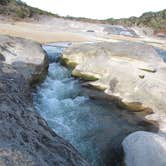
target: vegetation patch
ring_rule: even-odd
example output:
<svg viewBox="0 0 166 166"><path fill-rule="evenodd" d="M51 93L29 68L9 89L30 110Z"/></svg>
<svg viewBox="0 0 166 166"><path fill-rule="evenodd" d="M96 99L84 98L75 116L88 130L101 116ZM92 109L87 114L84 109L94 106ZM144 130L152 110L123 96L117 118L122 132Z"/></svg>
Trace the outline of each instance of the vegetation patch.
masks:
<svg viewBox="0 0 166 166"><path fill-rule="evenodd" d="M76 20L86 22L95 23L99 23L115 25L122 25L128 27L134 26L143 27L149 27L154 29L154 33L159 33L157 32L166 33L166 9L158 12L148 12L144 13L139 17L122 18L120 19L109 18L104 20L100 20L84 18L81 17L77 18L70 16L64 17L71 20Z"/></svg>
<svg viewBox="0 0 166 166"><path fill-rule="evenodd" d="M13 16L14 17L22 18L33 17L35 15L46 15L50 16L59 17L58 15L48 12L41 10L40 9L28 6L28 5L20 0L0 0L0 14L9 15Z"/></svg>
<svg viewBox="0 0 166 166"><path fill-rule="evenodd" d="M73 20L86 22L93 23L98 23L116 25L121 25L129 27L131 26L148 27L153 28L155 34L160 33L166 33L166 9L158 12L148 12L143 14L139 17L122 18L120 19L109 18L105 20L90 19L88 18L67 16L65 17L59 16L59 15L44 11L37 8L31 7L29 6L25 3L20 0L0 0L0 14L11 15L20 18L32 17L35 15L45 15L57 17L61 17L61 18Z"/></svg>

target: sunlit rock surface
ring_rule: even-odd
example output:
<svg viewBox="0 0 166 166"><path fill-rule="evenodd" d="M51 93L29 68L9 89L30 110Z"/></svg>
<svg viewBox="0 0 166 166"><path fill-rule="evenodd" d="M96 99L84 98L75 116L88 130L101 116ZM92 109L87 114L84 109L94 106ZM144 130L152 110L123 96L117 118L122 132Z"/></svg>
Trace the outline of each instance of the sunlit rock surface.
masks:
<svg viewBox="0 0 166 166"><path fill-rule="evenodd" d="M63 55L62 61L65 60L65 65L75 64L75 67L72 73L75 76L87 80L90 78L88 84L93 87L105 90L105 94L109 95L113 99L117 101L120 105L130 110L139 111L145 110L150 113L151 111L158 112L164 112L166 103L165 96L166 98L166 65L161 57L157 53L153 47L140 43L128 42L110 43L104 42L99 43L93 43L75 44L66 50ZM91 81L92 79L98 81Z"/></svg>
<svg viewBox="0 0 166 166"><path fill-rule="evenodd" d="M25 40L25 39L7 36L0 36L0 49L1 59L3 56L3 62L7 64L11 65L24 76L25 79L31 84L36 83L42 80L47 71L48 64L47 57L42 48L40 44L37 43L30 40Z"/></svg>

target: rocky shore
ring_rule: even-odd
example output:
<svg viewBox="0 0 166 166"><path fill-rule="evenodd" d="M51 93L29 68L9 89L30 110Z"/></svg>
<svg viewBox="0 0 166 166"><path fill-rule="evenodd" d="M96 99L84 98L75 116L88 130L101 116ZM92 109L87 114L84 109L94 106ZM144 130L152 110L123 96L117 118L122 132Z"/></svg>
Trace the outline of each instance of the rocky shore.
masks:
<svg viewBox="0 0 166 166"><path fill-rule="evenodd" d="M145 44L133 42L119 42L115 43L107 42L98 42L100 43L82 44L76 44L66 50L63 54L62 59L62 63L72 68L73 68L72 75L80 78L87 81L83 86L89 86L99 90L103 91L121 106L133 111L146 111L150 113L155 112L164 112L166 103L165 102L164 96L166 93L165 88L165 75L166 65L162 58L158 55L154 48Z"/></svg>
<svg viewBox="0 0 166 166"><path fill-rule="evenodd" d="M159 133L156 134L148 132L135 132L125 138L122 142L122 146L118 144L118 148L123 146L125 157L125 164L128 166L140 166L143 155L149 154L149 157L144 158L144 166L150 165L155 166L157 161L159 166L166 162L163 156L166 152L165 120L165 75L166 64L153 47L142 43L132 42L118 42L114 43L108 42L97 42L93 43L75 43L64 51L61 61L65 65L73 69L72 75L85 81L81 84L85 87L89 88L89 95L93 98L97 98L115 102L121 107L128 109L133 113L138 113L140 123L145 122L142 126L146 128L150 127L149 131L156 131L159 126ZM88 166L89 164L84 160L76 149L72 145L56 134L53 130L49 128L45 120L34 110L31 93L32 87L43 80L47 72L48 66L48 59L40 44L30 40L2 35L0 38L0 120L0 165L25 165L30 166L61 165L66 166L70 165L77 166ZM153 157L156 162L152 162ZM122 152L120 158L123 157ZM153 155L159 153L159 155ZM106 155L109 156L108 152Z"/></svg>
<svg viewBox="0 0 166 166"><path fill-rule="evenodd" d="M89 165L72 146L66 141L57 135L50 129L45 121L35 111L33 107L31 95L31 86L38 82L42 80L47 71L48 63L46 54L43 51L41 45L29 40L18 38L6 36L0 36L0 134L0 165L12 166L16 165L39 166L37 165L43 166L50 165L48 166L62 165L85 166Z"/></svg>
<svg viewBox="0 0 166 166"><path fill-rule="evenodd" d="M164 156L166 152L166 141L165 128L166 124L165 119L165 106L166 104L165 99L166 91L165 87L166 77L166 65L164 61L152 46L137 42L118 42L114 43L108 42L99 42L97 43L92 43L74 44L63 53L62 60L62 64L72 68L72 75L83 80L84 80L83 85L91 89L96 90L96 92L90 91L89 95L93 98L98 98L115 102L120 106L136 113L140 113L141 117L150 122L157 122L159 125L159 130L157 134L149 132L135 132L125 138L122 143L125 157L125 164L128 166L138 166L142 165L145 166L149 165L156 166L156 165L160 166L165 165L166 161Z"/></svg>

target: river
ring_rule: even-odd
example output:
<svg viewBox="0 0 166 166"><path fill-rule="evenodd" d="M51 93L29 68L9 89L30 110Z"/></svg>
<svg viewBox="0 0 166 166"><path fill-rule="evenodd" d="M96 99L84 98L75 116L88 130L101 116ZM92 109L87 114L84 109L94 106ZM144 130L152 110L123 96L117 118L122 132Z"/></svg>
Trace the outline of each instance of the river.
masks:
<svg viewBox="0 0 166 166"><path fill-rule="evenodd" d="M122 158L121 141L130 133L139 130L144 130L149 127L146 123L142 123L142 121L132 113L131 113L126 110L117 107L115 104L97 100L90 99L83 91L84 90L81 86L81 81L72 77L70 70L60 64L59 60L64 48L62 48L67 45L63 43L61 45L62 47L48 46L43 46L49 57L50 62L47 76L43 83L37 87L34 96L34 104L36 111L40 113L43 118L47 121L49 126L59 135L67 140L81 153L83 157L87 160L94 166L99 166L122 165Z"/></svg>

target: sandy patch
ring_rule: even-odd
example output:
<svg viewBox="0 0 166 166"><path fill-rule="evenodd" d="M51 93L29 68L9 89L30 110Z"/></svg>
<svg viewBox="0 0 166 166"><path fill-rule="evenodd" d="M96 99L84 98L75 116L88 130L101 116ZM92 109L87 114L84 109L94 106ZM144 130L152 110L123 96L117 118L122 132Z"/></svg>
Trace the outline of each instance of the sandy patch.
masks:
<svg viewBox="0 0 166 166"><path fill-rule="evenodd" d="M4 24L0 23L0 34L11 35L11 36L22 37L27 39L31 39L41 43L58 42L68 41L75 42L81 42L88 41L91 39L89 38L79 34L69 32L65 32L53 30L50 31L48 27L41 27L38 25L33 24L29 23L19 24L14 23Z"/></svg>
<svg viewBox="0 0 166 166"><path fill-rule="evenodd" d="M146 43L153 46L158 47L162 49L166 49L166 41L165 39L161 39L154 37L142 36L138 37L134 37L119 35L114 35L108 34L103 31L104 27L104 25L98 24L93 24L87 23L68 20L58 19L54 19L46 18L48 19L38 21L38 22L33 21L29 22L17 21L18 22L6 21L0 22L0 34L4 34L19 37L21 37L34 40L41 43L59 42L63 42L67 41L72 42L95 42L100 41L115 42L124 41L141 42ZM87 33L88 28L94 30L94 33Z"/></svg>

